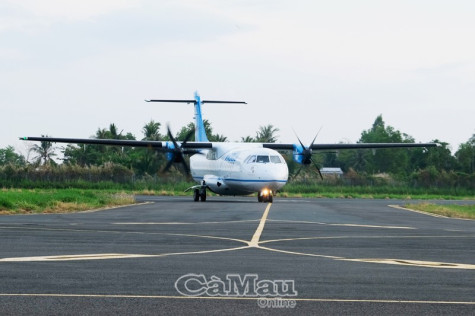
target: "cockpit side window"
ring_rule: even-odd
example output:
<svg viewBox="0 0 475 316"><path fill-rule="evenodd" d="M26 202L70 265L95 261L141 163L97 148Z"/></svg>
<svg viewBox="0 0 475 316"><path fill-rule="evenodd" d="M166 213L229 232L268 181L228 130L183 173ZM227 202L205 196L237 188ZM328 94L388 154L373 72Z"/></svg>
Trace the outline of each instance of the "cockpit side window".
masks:
<svg viewBox="0 0 475 316"><path fill-rule="evenodd" d="M269 156L259 155L258 154L256 162L259 163L268 163L269 161Z"/></svg>
<svg viewBox="0 0 475 316"><path fill-rule="evenodd" d="M282 163L282 162L279 156L270 156L270 161L273 163L279 164Z"/></svg>
<svg viewBox="0 0 475 316"><path fill-rule="evenodd" d="M210 160L216 160L217 158L217 154L215 150L209 150L206 156L207 159Z"/></svg>
<svg viewBox="0 0 475 316"><path fill-rule="evenodd" d="M253 156L249 156L246 160L246 163L255 163L256 161L256 157L255 155L251 155Z"/></svg>

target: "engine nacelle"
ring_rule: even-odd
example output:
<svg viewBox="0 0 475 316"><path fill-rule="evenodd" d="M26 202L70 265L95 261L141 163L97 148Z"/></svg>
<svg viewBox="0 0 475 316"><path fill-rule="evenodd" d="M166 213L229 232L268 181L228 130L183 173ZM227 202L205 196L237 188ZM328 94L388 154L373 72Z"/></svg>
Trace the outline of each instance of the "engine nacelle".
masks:
<svg viewBox="0 0 475 316"><path fill-rule="evenodd" d="M170 150L171 151L166 152L166 154L165 156L167 161L170 161L174 159L176 160L176 156L173 151L175 148L173 142L167 141L166 144L166 148Z"/></svg>
<svg viewBox="0 0 475 316"><path fill-rule="evenodd" d="M305 158L304 153L305 149L302 145L298 144L294 144L293 147L293 160L298 163L301 164L309 164L305 162Z"/></svg>

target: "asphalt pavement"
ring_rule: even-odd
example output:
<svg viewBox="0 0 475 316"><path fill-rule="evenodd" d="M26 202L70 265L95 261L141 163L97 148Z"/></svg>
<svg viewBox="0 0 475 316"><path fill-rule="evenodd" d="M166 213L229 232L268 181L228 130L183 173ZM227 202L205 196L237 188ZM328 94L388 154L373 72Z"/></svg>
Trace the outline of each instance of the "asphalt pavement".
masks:
<svg viewBox="0 0 475 316"><path fill-rule="evenodd" d="M193 202L189 197L169 197L137 196L137 205L99 211L65 214L0 216L0 315L62 314L83 315L98 314L207 314L367 314L475 314L475 221L437 217L398 208L406 201L390 200L329 199L274 199L274 203L257 203L256 198L238 197L210 197L207 202ZM437 203L475 203L471 201L437 201Z"/></svg>

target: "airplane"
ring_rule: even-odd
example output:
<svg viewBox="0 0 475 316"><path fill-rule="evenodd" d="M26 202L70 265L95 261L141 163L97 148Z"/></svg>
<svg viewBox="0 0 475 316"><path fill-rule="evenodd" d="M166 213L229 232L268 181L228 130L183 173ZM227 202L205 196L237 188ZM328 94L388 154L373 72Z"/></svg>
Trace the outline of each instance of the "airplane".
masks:
<svg viewBox="0 0 475 316"><path fill-rule="evenodd" d="M258 202L273 202L273 196L287 183L289 174L288 167L284 158L278 151L292 151L294 161L304 166L314 165L318 173L322 177L320 170L312 159L313 151L326 150L396 148L425 147L436 147L436 143L368 143L346 144L315 144L316 136L309 146L305 146L297 136L298 143L292 144L229 142L209 142L206 134L201 112L201 105L208 103L248 104L242 101L224 101L202 100L196 91L193 99L178 100L156 99L144 100L148 102L157 102L190 103L194 104L194 130L190 131L182 142L176 141L168 126L168 135L171 141L150 141L103 139L87 139L40 137L21 137L20 140L31 141L43 141L59 143L91 144L138 147L145 147L166 153L167 164L163 171L168 171L173 164L182 164L186 174L190 175L197 184L187 189L193 191L193 200L205 202L208 190L220 195L248 195L257 193ZM190 166L185 162L185 155L190 155ZM189 141L194 132L196 141Z"/></svg>

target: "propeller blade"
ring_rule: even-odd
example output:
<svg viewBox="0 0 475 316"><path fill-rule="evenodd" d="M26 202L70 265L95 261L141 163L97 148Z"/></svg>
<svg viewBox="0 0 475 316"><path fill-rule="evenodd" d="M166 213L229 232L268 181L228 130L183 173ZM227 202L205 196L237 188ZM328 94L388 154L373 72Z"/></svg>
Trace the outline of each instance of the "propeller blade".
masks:
<svg viewBox="0 0 475 316"><path fill-rule="evenodd" d="M186 142L191 138L195 131L194 128L190 130L185 137L185 138L181 146L183 147Z"/></svg>
<svg viewBox="0 0 475 316"><path fill-rule="evenodd" d="M293 130L295 135L303 149L306 150L306 148L302 142L293 128L291 129Z"/></svg>
<svg viewBox="0 0 475 316"><path fill-rule="evenodd" d="M167 132L168 136L173 143L175 148L175 149L179 148L179 147L175 139L172 134L169 126L167 126Z"/></svg>
<svg viewBox="0 0 475 316"><path fill-rule="evenodd" d="M168 136L173 143L174 144L174 148L169 151L173 153L173 157L168 162L166 166L163 171L164 172L168 171L175 162L181 162L183 166L185 172L188 177L190 174L190 169L187 164L185 160L184 154L197 153L192 150L188 150L188 151L183 149L183 145L189 140L194 132L194 129L189 132L188 133L185 138L184 142L179 146L174 137L169 126L167 126L167 132Z"/></svg>
<svg viewBox="0 0 475 316"><path fill-rule="evenodd" d="M186 176L189 177L190 175L190 169L187 164L185 160L183 158L182 161L181 160Z"/></svg>
<svg viewBox="0 0 475 316"><path fill-rule="evenodd" d="M311 159L311 161L314 165L316 169L317 170L319 175L322 181L323 179L323 177L319 168L315 162Z"/></svg>
<svg viewBox="0 0 475 316"><path fill-rule="evenodd" d="M307 149L303 143L302 142L296 134L298 140L301 145L304 151L305 150Z"/></svg>
<svg viewBox="0 0 475 316"><path fill-rule="evenodd" d="M309 149L311 149L315 141L319 134L322 129L322 127L321 127L314 138L310 146L309 145Z"/></svg>
<svg viewBox="0 0 475 316"><path fill-rule="evenodd" d="M302 169L302 167L300 167L297 172L292 178L292 180L296 179Z"/></svg>
<svg viewBox="0 0 475 316"><path fill-rule="evenodd" d="M163 170L162 173L164 173L168 171L173 164L174 163L174 159L170 159L172 160L169 160L166 166Z"/></svg>

